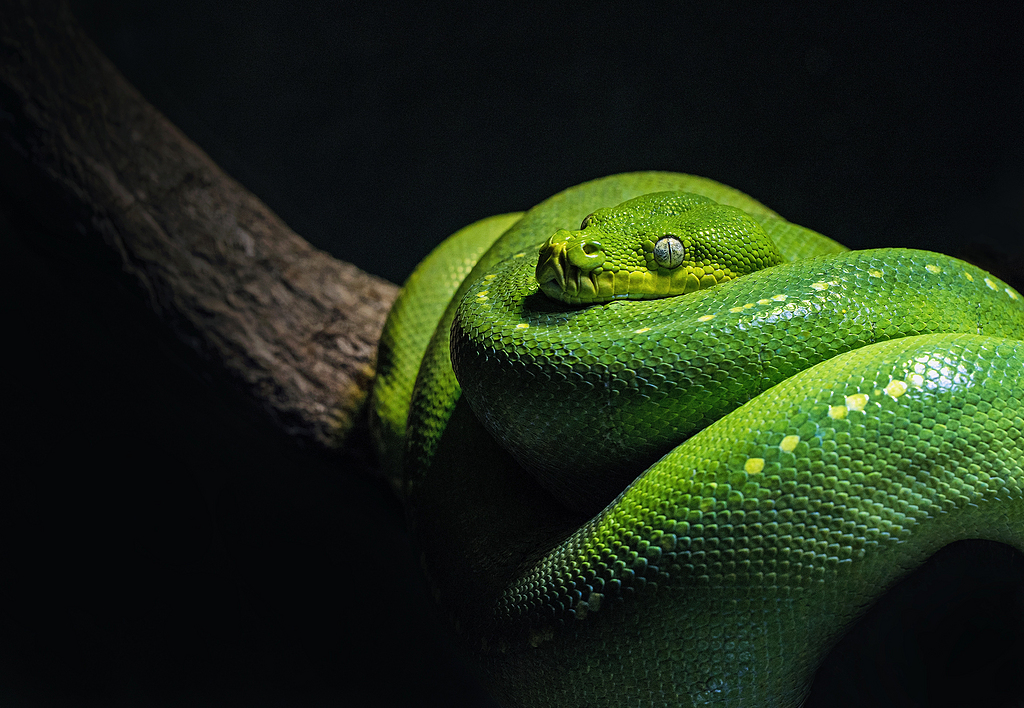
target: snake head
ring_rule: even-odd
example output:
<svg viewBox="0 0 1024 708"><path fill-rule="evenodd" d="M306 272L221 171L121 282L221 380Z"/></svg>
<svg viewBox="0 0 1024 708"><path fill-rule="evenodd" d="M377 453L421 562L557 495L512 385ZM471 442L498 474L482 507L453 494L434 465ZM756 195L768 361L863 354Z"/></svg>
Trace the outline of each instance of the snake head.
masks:
<svg viewBox="0 0 1024 708"><path fill-rule="evenodd" d="M784 261L775 245L752 217L737 208L718 204L704 196L675 192L661 192L638 197L613 207L598 210L584 219L579 230L558 229L541 247L535 276L540 288L548 297L571 304L599 303L619 299L651 299L693 292Z"/></svg>

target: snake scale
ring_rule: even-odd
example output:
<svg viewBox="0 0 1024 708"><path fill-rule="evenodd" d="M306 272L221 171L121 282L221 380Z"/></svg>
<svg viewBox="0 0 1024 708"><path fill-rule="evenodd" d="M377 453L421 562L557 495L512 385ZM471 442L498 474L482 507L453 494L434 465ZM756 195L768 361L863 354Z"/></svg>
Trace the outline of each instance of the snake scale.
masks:
<svg viewBox="0 0 1024 708"><path fill-rule="evenodd" d="M882 593L943 546L960 539L981 538L1024 547L1024 299L1006 284L974 266L941 254L905 249L854 251L784 219L748 196L711 180L677 173L645 172L611 176L570 188L524 213L489 218L454 234L418 267L399 296L382 336L371 417L384 469L405 500L434 595L501 703L518 706L626 705L784 707L801 705L817 665L850 624ZM630 234L635 269L612 243Z"/></svg>

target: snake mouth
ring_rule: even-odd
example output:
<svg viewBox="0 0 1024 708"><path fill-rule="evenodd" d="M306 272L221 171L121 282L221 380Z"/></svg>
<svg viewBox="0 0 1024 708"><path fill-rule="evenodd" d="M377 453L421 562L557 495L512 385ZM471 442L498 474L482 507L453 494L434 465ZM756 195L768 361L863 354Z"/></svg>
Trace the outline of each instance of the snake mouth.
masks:
<svg viewBox="0 0 1024 708"><path fill-rule="evenodd" d="M536 271L536 278L542 292L550 298L570 304L579 304L606 301L615 297L612 285L612 273L595 270L586 271L570 262L564 244L557 244L550 248L546 245L541 254Z"/></svg>
<svg viewBox="0 0 1024 708"><path fill-rule="evenodd" d="M598 277L593 274L585 274L581 270L570 265L559 274L555 274L546 280L537 279L541 289L550 298L573 304L597 302L609 299L612 295L602 297L599 291L600 285Z"/></svg>
<svg viewBox="0 0 1024 708"><path fill-rule="evenodd" d="M615 298L614 279L613 274L602 269L605 255L599 242L587 239L564 230L559 230L541 248L536 271L536 279L542 291L549 297L566 303L575 304L606 301Z"/></svg>
<svg viewBox="0 0 1024 708"><path fill-rule="evenodd" d="M638 300L659 298L690 293L714 286L735 277L734 273L715 264L641 270L627 270L623 268L605 267L606 258L599 242L585 238L581 234L560 230L541 247L535 274L540 289L548 297L569 304L595 304L624 299Z"/></svg>
<svg viewBox="0 0 1024 708"><path fill-rule="evenodd" d="M568 304L596 304L625 299L647 299L664 297L672 293L672 276L659 276L653 273L606 269L599 265L594 268L591 261L583 261L583 267L572 261L582 260L577 253L574 260L571 244L550 240L542 247L536 271L536 279L541 291L550 298ZM693 283L687 282L676 286L676 292L687 292L699 288L695 278L687 276Z"/></svg>

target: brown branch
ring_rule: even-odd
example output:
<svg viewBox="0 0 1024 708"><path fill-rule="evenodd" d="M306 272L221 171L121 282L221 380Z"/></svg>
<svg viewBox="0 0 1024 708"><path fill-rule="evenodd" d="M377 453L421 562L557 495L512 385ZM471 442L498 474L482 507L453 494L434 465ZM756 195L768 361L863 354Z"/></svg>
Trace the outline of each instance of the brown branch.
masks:
<svg viewBox="0 0 1024 708"><path fill-rule="evenodd" d="M0 0L0 187L61 238L114 253L122 269L145 293L153 310L204 363L225 374L246 399L262 408L289 434L327 449L339 446L356 419L371 380L380 328L396 292L395 286L319 251L288 228L268 207L229 176L139 94L89 40L73 18L66 3L53 0Z"/></svg>

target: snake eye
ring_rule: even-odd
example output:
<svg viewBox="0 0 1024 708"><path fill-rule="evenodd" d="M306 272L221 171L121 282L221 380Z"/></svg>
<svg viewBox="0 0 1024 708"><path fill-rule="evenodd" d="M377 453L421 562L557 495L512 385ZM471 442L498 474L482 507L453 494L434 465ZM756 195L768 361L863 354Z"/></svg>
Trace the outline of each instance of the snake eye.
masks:
<svg viewBox="0 0 1024 708"><path fill-rule="evenodd" d="M580 230L586 229L590 223L592 218L595 214L591 213L584 218L581 223Z"/></svg>
<svg viewBox="0 0 1024 708"><path fill-rule="evenodd" d="M658 239L655 244L653 253L656 263L660 266L667 269L673 269L682 264L685 254L685 250L683 244L677 236L673 235L666 235Z"/></svg>

